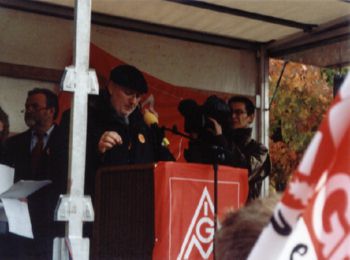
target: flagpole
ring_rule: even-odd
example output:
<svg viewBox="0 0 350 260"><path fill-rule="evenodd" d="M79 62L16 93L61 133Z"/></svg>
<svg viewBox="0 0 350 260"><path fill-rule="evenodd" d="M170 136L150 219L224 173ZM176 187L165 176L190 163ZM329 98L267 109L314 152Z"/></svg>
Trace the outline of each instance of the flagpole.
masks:
<svg viewBox="0 0 350 260"><path fill-rule="evenodd" d="M98 94L98 84L96 74L94 70L89 70L90 29L91 27L91 0L75 0L75 29L74 52L74 65L66 68L62 81L62 86L63 90L73 92L72 106L70 120L70 142L68 178L69 182L67 195L61 195L56 212L55 218L59 221L69 221L66 225L66 238L55 239L53 258L58 260L67 259L89 260L89 238L82 238L83 230L83 221L94 221L94 213L90 196L84 196L85 165L87 126L87 108L88 94Z"/></svg>

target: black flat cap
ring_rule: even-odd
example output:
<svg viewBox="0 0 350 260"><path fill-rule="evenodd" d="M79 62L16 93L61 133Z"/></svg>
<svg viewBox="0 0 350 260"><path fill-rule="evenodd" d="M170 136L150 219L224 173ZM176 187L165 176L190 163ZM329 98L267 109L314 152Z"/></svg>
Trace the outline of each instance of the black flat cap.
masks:
<svg viewBox="0 0 350 260"><path fill-rule="evenodd" d="M136 91L140 93L145 93L149 90L148 89L147 83L141 71L139 71L136 67L129 65L119 65L112 69L110 73L110 80L111 80L115 83L123 87L131 89Z"/></svg>

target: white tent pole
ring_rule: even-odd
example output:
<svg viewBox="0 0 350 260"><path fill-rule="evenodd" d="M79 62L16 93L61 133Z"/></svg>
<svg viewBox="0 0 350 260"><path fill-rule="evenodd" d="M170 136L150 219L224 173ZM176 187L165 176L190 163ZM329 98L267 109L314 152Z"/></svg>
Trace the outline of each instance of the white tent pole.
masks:
<svg viewBox="0 0 350 260"><path fill-rule="evenodd" d="M266 49L263 45L260 49L259 73L258 92L260 96L260 102L259 117L258 115L259 121L259 129L260 129L259 133L258 140L267 147L269 147L269 84L268 82L269 58L266 51ZM264 197L268 196L269 192L269 177L264 179L261 192L261 196Z"/></svg>
<svg viewBox="0 0 350 260"><path fill-rule="evenodd" d="M56 214L56 220L61 221L68 221L66 238L55 242L53 259L66 259L68 252L74 260L89 260L89 239L82 238L83 225L83 221L93 221L94 217L91 200L90 196L84 196L85 165L87 126L87 109L88 93L98 94L98 85L95 71L89 69L89 55L90 39L91 17L91 0L75 0L75 30L74 53L74 65L67 67L62 81L63 90L74 92L70 120L70 138L68 191L68 195L61 195Z"/></svg>

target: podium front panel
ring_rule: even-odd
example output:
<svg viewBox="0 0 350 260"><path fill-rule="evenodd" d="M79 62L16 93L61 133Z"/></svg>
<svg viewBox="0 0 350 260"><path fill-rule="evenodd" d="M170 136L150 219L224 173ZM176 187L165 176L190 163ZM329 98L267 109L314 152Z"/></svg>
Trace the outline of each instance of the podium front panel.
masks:
<svg viewBox="0 0 350 260"><path fill-rule="evenodd" d="M214 225L214 171L211 165L185 163L159 163L155 169L155 237L156 241L152 259L212 259L213 251ZM247 198L248 192L248 174L246 169L234 168L220 165L218 168L218 215L219 221L226 211L238 208L244 204Z"/></svg>
<svg viewBox="0 0 350 260"><path fill-rule="evenodd" d="M97 177L95 204L95 217L92 242L93 246L92 251L93 259L129 259L131 255L135 259L151 259L154 242L154 190L153 165L135 165L131 166L124 166L106 167L99 169Z"/></svg>

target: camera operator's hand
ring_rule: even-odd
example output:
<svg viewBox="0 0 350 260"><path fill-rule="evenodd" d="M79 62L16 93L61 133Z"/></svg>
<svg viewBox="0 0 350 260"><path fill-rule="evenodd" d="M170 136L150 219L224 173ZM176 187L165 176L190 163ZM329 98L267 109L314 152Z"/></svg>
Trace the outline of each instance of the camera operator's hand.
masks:
<svg viewBox="0 0 350 260"><path fill-rule="evenodd" d="M218 135L222 135L222 127L214 118L208 117L209 120L213 123L214 127L213 129L207 129L210 131L215 135L218 136Z"/></svg>
<svg viewBox="0 0 350 260"><path fill-rule="evenodd" d="M113 131L107 131L103 133L99 141L98 146L98 151L103 154L104 153L108 150L112 148L117 145L121 145L123 142L122 138L121 137L117 132Z"/></svg>

